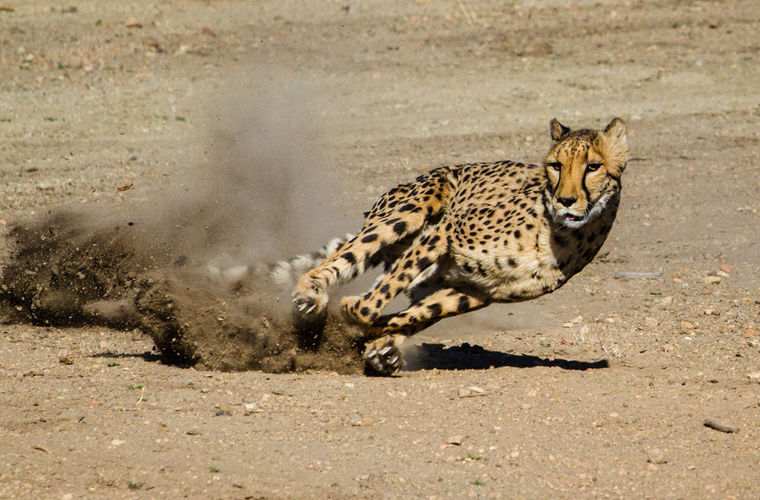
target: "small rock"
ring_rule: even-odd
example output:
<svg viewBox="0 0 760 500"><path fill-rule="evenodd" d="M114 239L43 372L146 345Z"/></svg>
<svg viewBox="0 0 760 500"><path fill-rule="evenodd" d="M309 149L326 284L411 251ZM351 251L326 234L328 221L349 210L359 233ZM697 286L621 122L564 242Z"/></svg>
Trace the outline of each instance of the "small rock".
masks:
<svg viewBox="0 0 760 500"><path fill-rule="evenodd" d="M692 329L694 328L694 324L688 321L681 321L680 326L684 329Z"/></svg>
<svg viewBox="0 0 760 500"><path fill-rule="evenodd" d="M721 312L717 310L712 308L708 308L704 310L704 314L707 315L720 316Z"/></svg>
<svg viewBox="0 0 760 500"><path fill-rule="evenodd" d="M362 423L362 418L358 413L354 413L349 416L351 425L354 426L361 426L363 422Z"/></svg>
<svg viewBox="0 0 760 500"><path fill-rule="evenodd" d="M722 282L722 278L719 276L708 276L704 279L704 283L707 285L718 284Z"/></svg>
<svg viewBox="0 0 760 500"><path fill-rule="evenodd" d="M200 430L196 429L190 429L186 431L186 434L189 435L193 436L202 434L201 433Z"/></svg>
<svg viewBox="0 0 760 500"><path fill-rule="evenodd" d="M737 427L719 422L713 419L706 419L703 425L707 427L715 430L720 432L729 433L734 433L739 431L738 427Z"/></svg>
<svg viewBox="0 0 760 500"><path fill-rule="evenodd" d="M460 398L470 397L481 396L487 395L487 391L479 387L475 386L471 386L467 388L462 388L458 390L458 394Z"/></svg>
<svg viewBox="0 0 760 500"><path fill-rule="evenodd" d="M760 382L760 371L755 371L757 372L751 372L746 374L747 378L748 378L752 381Z"/></svg>
<svg viewBox="0 0 760 500"><path fill-rule="evenodd" d="M113 439L110 444L113 446L119 446L125 443L125 441L123 440L117 439Z"/></svg>
<svg viewBox="0 0 760 500"><path fill-rule="evenodd" d="M667 463L667 459L664 453L661 449L657 448L650 448L647 453L647 461L651 464L662 464Z"/></svg>
<svg viewBox="0 0 760 500"><path fill-rule="evenodd" d="M125 26L128 28L138 28L138 29L143 27L143 24L135 18L131 17L125 22Z"/></svg>
<svg viewBox="0 0 760 500"><path fill-rule="evenodd" d="M463 441L463 436L459 435L457 435L452 437L447 440L447 444L453 444L451 445L461 446Z"/></svg>

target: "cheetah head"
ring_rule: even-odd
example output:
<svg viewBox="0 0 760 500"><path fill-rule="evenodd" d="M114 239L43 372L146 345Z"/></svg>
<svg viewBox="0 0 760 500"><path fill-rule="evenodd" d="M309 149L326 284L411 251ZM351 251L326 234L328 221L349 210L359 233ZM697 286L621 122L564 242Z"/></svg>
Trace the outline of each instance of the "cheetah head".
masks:
<svg viewBox="0 0 760 500"><path fill-rule="evenodd" d="M550 128L553 144L545 159L545 168L547 179L547 204L550 214L557 223L569 228L578 228L601 213L613 197L618 195L621 187L620 178L627 163L627 129L623 119L615 118L601 131L585 129L572 130L564 126L556 118L551 121Z"/></svg>

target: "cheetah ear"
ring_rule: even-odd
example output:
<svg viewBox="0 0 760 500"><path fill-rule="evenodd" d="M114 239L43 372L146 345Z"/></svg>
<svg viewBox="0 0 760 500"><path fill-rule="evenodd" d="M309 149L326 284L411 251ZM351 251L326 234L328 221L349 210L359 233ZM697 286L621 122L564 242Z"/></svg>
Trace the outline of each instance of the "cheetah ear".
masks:
<svg viewBox="0 0 760 500"><path fill-rule="evenodd" d="M620 143L627 145L627 128L625 123L620 117L616 117L604 128L604 134L608 140L615 142Z"/></svg>
<svg viewBox="0 0 760 500"><path fill-rule="evenodd" d="M563 125L555 118L550 121L550 129L551 137L554 142L559 141L566 135L570 132L570 128Z"/></svg>
<svg viewBox="0 0 760 500"><path fill-rule="evenodd" d="M617 176L621 175L627 164L627 154L629 150L627 142L627 128L625 122L620 118L615 117L604 129L603 134L606 145L606 156L609 161L609 170L613 175Z"/></svg>

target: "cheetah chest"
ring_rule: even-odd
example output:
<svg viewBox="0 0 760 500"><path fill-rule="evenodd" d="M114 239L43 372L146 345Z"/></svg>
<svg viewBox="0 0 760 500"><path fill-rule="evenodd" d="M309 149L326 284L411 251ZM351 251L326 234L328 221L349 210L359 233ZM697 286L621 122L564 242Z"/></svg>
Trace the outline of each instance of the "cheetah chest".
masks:
<svg viewBox="0 0 760 500"><path fill-rule="evenodd" d="M603 243L611 224L609 217L603 217L582 228L571 230L558 227L549 220L541 196L534 198L527 194L525 208L519 208L523 202L517 205L490 205L479 203L469 205L466 210L448 214L452 219L453 230L449 242L449 252L456 265L452 273L458 280L475 286L487 294L492 300L506 302L528 300L556 290L591 261Z"/></svg>
<svg viewBox="0 0 760 500"><path fill-rule="evenodd" d="M466 281L487 293L493 300L504 301L526 300L541 295L554 288L564 277L549 243L549 235L543 222L543 207L538 199L523 208L518 205L498 204L491 206L480 203L469 206L464 213L452 213L455 229L451 237L449 249L456 266L454 273L458 279Z"/></svg>

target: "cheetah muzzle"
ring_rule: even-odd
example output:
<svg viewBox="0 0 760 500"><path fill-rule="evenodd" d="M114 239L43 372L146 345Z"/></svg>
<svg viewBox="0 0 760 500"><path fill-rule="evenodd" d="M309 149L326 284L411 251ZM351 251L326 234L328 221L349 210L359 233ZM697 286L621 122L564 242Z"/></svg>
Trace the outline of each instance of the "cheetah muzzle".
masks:
<svg viewBox="0 0 760 500"><path fill-rule="evenodd" d="M405 338L444 318L480 309L492 303L529 300L558 289L592 260L605 241L617 213L621 189L620 179L627 163L627 127L621 118L614 118L603 130L569 129L555 119L550 122L552 144L541 166L508 161L438 167L385 193L372 206L358 235L339 241L325 259L300 277L292 294L297 318L311 318L326 314L329 286L352 279L370 268L382 264L385 269L372 288L360 296L342 298L340 308L345 319L363 328L368 340L364 356L368 368L380 374L393 374L403 366L399 348ZM407 309L391 314L381 314L386 305L403 291L411 300Z"/></svg>

